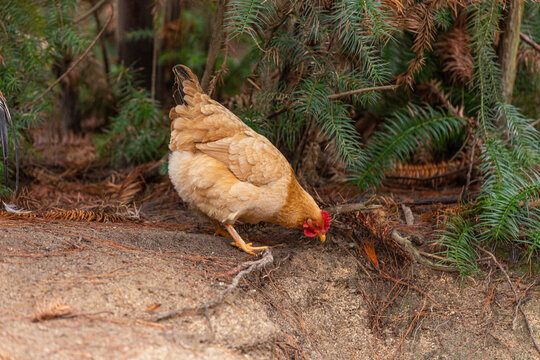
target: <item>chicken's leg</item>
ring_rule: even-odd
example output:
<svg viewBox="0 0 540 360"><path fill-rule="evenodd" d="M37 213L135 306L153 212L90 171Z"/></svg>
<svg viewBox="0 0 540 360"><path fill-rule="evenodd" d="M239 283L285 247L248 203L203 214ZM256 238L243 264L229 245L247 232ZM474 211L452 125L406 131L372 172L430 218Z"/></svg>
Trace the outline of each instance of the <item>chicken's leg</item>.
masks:
<svg viewBox="0 0 540 360"><path fill-rule="evenodd" d="M247 253L254 255L256 255L255 251L261 251L267 248L267 246L255 247L251 246L252 244L253 243L248 243L246 244L240 236L233 227L233 226L229 224L225 224L225 227L227 231L228 231L235 241L235 242L231 243L232 245L237 247L241 249Z"/></svg>
<svg viewBox="0 0 540 360"><path fill-rule="evenodd" d="M217 236L219 235L225 237L232 237L232 235L228 233L230 232L225 231L221 225L217 220L211 219L210 220L214 225L216 229L215 234L213 235Z"/></svg>

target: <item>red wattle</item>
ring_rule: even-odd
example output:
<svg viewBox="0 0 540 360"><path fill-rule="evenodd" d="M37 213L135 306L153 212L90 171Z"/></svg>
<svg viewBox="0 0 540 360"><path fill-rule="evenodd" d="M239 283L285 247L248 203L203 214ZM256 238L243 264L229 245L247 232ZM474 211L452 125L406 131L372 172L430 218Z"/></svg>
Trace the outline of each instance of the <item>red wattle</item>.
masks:
<svg viewBox="0 0 540 360"><path fill-rule="evenodd" d="M326 211L322 210L321 212L323 219L324 224L323 225L324 232L326 233L327 231L330 226L331 221L331 217Z"/></svg>

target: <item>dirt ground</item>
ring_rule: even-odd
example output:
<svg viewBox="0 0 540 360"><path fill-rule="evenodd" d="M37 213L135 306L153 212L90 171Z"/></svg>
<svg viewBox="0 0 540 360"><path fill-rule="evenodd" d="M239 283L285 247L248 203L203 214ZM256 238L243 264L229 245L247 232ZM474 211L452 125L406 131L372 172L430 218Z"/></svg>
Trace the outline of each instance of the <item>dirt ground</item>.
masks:
<svg viewBox="0 0 540 360"><path fill-rule="evenodd" d="M538 359L522 317L518 316L513 330L514 309L513 295L503 275L495 268L477 277L464 280L453 274L437 272L413 264L409 268L412 283L397 294L374 328L372 309L378 307L372 301L379 275L367 260L352 255L359 251L343 239L330 237L325 244L304 237L295 231L276 228L263 236L263 243L273 246L274 262L263 270L248 275L236 288L226 295L223 303L210 309L206 315L192 311L158 322L149 321L157 315L170 310L196 306L211 300L230 283L239 264L255 259L229 245L228 239L213 236L210 227L200 230L206 234L184 232L180 226L145 223L92 223L37 219L0 218L0 359L378 359ZM540 340L540 300L538 288L531 290L523 306L536 338ZM47 319L51 314L65 314L61 318Z"/></svg>

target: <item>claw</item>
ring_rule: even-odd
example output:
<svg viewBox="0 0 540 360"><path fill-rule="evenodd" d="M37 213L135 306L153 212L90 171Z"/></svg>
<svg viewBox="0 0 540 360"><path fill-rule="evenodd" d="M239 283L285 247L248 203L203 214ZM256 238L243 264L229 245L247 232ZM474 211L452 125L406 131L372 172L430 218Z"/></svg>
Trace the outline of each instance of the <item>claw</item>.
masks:
<svg viewBox="0 0 540 360"><path fill-rule="evenodd" d="M255 251L262 251L267 248L269 247L267 246L262 246L256 247L252 246L252 243L248 243L240 244L236 242L231 242L231 246L232 245L241 249L247 253L254 255L256 255Z"/></svg>
<svg viewBox="0 0 540 360"><path fill-rule="evenodd" d="M240 236L232 226L233 225L225 224L225 227L235 241L235 242L230 243L234 246L235 246L252 255L256 255L255 251L261 251L267 248L267 246L253 247L251 242L246 244Z"/></svg>

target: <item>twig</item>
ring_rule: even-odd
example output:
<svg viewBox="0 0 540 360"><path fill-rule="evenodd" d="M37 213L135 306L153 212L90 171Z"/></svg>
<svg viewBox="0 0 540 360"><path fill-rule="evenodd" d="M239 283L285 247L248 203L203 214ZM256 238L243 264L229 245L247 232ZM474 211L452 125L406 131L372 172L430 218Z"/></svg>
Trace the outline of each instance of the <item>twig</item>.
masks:
<svg viewBox="0 0 540 360"><path fill-rule="evenodd" d="M330 99L338 99L351 95L367 92L371 91L384 90L394 90L400 86L398 85L386 85L382 86L370 87L365 88L357 89L344 92L335 94L328 95L329 100Z"/></svg>
<svg viewBox="0 0 540 360"><path fill-rule="evenodd" d="M400 201L400 203L410 205L424 205L439 204L437 203L443 204L447 204L456 203L460 201L460 197L458 196L451 196L449 197L437 197L423 198L411 200L406 200ZM474 200L477 196L479 194L471 194L471 200Z"/></svg>
<svg viewBox="0 0 540 360"><path fill-rule="evenodd" d="M469 160L467 175L466 180L466 184L463 193L462 198L468 197L467 196L469 191L469 187L471 182L471 177L473 168L475 151L476 143L476 138L475 138L472 143L471 152Z"/></svg>
<svg viewBox="0 0 540 360"><path fill-rule="evenodd" d="M401 206L404 213L405 218L407 225L414 225L414 217L412 211L409 207L402 203Z"/></svg>
<svg viewBox="0 0 540 360"><path fill-rule="evenodd" d="M522 32L520 32L520 38L528 44L538 52L540 52L540 45L533 40Z"/></svg>
<svg viewBox="0 0 540 360"><path fill-rule="evenodd" d="M396 232L398 231L392 231L391 236L413 259L419 263L432 269L440 271L452 272L456 272L460 271L456 267L439 264L434 263L422 257L418 251L407 238L403 237Z"/></svg>
<svg viewBox="0 0 540 360"><path fill-rule="evenodd" d="M273 254L269 248L266 248L263 253L263 257L259 260L247 262L239 266L243 267L247 267L247 269L240 271L233 279L231 283L223 290L219 293L217 297L203 304L196 306L173 310L146 321L156 322L174 317L174 316L192 312L198 313L203 312L208 319L207 310L223 302L223 297L238 286L239 281L245 276L256 270L264 267L274 262Z"/></svg>
<svg viewBox="0 0 540 360"><path fill-rule="evenodd" d="M107 0L101 0L91 8L85 13L76 19L74 20L74 24L78 24L78 23L83 21L84 20L89 16L99 9Z"/></svg>
<svg viewBox="0 0 540 360"><path fill-rule="evenodd" d="M513 328L515 328L515 322L517 315L518 309L523 316L526 325L531 339L536 350L540 355L540 348L536 342L531 328L528 319L526 315L521 307L521 301L517 292L508 274L504 269L493 253L475 244L475 247L489 256L494 261L497 266L505 276L514 294L516 303L515 314L513 322Z"/></svg>
<svg viewBox="0 0 540 360"><path fill-rule="evenodd" d="M329 207L325 208L324 210L333 215L337 215L358 211L363 211L377 209L383 207L380 205L366 205L363 203L353 203L349 204L346 204Z"/></svg>
<svg viewBox="0 0 540 360"><path fill-rule="evenodd" d="M48 93L69 74L88 54L103 34L111 22L114 15L114 11L113 6L109 4L111 7L111 15L103 27L89 46L83 53L79 58L77 58L61 76L41 94L33 100L26 105L31 108L34 104L40 100Z"/></svg>

